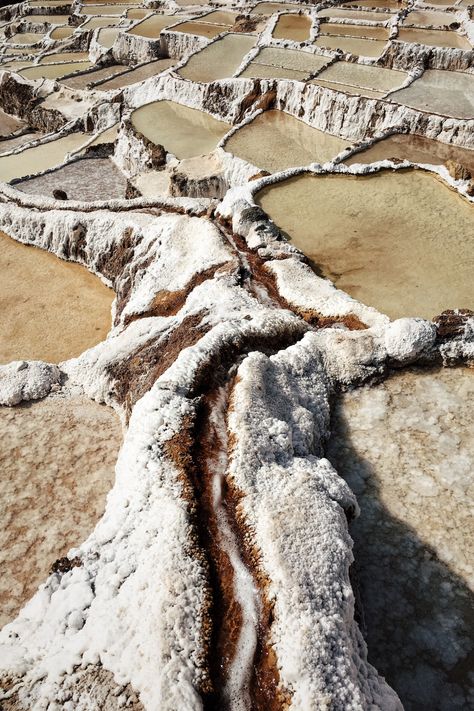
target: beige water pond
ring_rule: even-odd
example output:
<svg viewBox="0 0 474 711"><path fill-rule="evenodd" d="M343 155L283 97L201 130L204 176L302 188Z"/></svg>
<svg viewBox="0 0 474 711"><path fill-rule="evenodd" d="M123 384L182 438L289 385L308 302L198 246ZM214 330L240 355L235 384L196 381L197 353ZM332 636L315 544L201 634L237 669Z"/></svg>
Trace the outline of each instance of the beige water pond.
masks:
<svg viewBox="0 0 474 711"><path fill-rule="evenodd" d="M309 39L312 25L312 19L305 15L286 14L280 16L273 31L273 37L277 39L290 39L299 42L303 42Z"/></svg>
<svg viewBox="0 0 474 711"><path fill-rule="evenodd" d="M76 356L104 339L111 327L111 309L114 293L83 266L63 261L51 254L35 247L21 244L0 232L0 261L2 276L0 287L0 299L2 307L2 319L0 323L0 363L6 363L15 360L42 360L56 363Z"/></svg>
<svg viewBox="0 0 474 711"><path fill-rule="evenodd" d="M46 15L29 15L24 17L24 20L29 23L38 24L44 24L44 23L61 25L62 24L67 24L69 19L70 15L52 15L50 14Z"/></svg>
<svg viewBox="0 0 474 711"><path fill-rule="evenodd" d="M385 12L378 12L367 10L354 10L342 8L327 8L317 12L317 16L321 18L327 18L325 17L336 18L340 17L342 18L354 20L366 20L378 22L385 22L391 19L393 11L389 10Z"/></svg>
<svg viewBox="0 0 474 711"><path fill-rule="evenodd" d="M126 16L129 19L142 19L146 17L150 12L150 10L148 9L143 9L135 8L127 11Z"/></svg>
<svg viewBox="0 0 474 711"><path fill-rule="evenodd" d="M232 26L235 22L237 15L236 13L223 10L216 10L218 11L213 11L199 18L201 21L215 24Z"/></svg>
<svg viewBox="0 0 474 711"><path fill-rule="evenodd" d="M318 130L310 126L288 114L277 110L270 110L258 115L251 123L244 126L231 136L224 146L225 150L269 172L274 172L297 166L303 166L314 162L325 163L333 158L349 145L347 140L339 138Z"/></svg>
<svg viewBox="0 0 474 711"><path fill-rule="evenodd" d="M474 150L464 149L420 136L401 134L395 134L375 143L367 149L344 161L348 165L359 163L369 163L392 158L404 160L406 159L416 163L442 164L449 160L453 160L465 166L474 173Z"/></svg>
<svg viewBox="0 0 474 711"><path fill-rule="evenodd" d="M74 34L75 28L67 26L65 27L58 27L51 31L51 38L56 40L61 39L69 38Z"/></svg>
<svg viewBox="0 0 474 711"><path fill-rule="evenodd" d="M173 32L181 32L194 35L202 36L211 39L224 32L228 31L229 27L228 25L220 25L195 21L189 21L177 25L173 27Z"/></svg>
<svg viewBox="0 0 474 711"><path fill-rule="evenodd" d="M344 7L353 7L351 6L374 8L386 8L399 10L406 7L406 2L401 2L398 0L355 0L352 2L348 2L344 3Z"/></svg>
<svg viewBox="0 0 474 711"><path fill-rule="evenodd" d="M105 17L92 17L85 22L80 26L81 30L91 30L109 26L113 26L119 22L119 18Z"/></svg>
<svg viewBox="0 0 474 711"><path fill-rule="evenodd" d="M228 131L230 126L201 111L168 101L158 101L143 106L133 112L131 118L134 128L155 144L164 146L166 150L174 154L177 158L182 159L206 154L213 150L219 141Z"/></svg>
<svg viewBox="0 0 474 711"><path fill-rule="evenodd" d="M389 36L388 28L373 26L349 24L325 23L320 24L320 34L327 34L341 36L361 37L373 39L388 40Z"/></svg>
<svg viewBox="0 0 474 711"><path fill-rule="evenodd" d="M113 65L99 69L95 69L81 75L65 79L61 83L71 88L82 89L86 88L88 84L104 80L121 74L127 71L128 67L125 65Z"/></svg>
<svg viewBox="0 0 474 711"><path fill-rule="evenodd" d="M244 34L230 34L214 42L192 56L184 67L179 70L179 75L186 79L199 82L209 82L233 76L245 56L255 44L256 37Z"/></svg>
<svg viewBox="0 0 474 711"><path fill-rule="evenodd" d="M78 62L54 64L50 64L31 66L20 70L20 74L26 78L33 79L41 78L54 79L60 78L73 73L86 70L93 66L91 62L86 61L82 62Z"/></svg>
<svg viewBox="0 0 474 711"><path fill-rule="evenodd" d="M17 33L13 35L7 40L6 39L5 44L10 45L20 44L25 45L32 45L41 42L44 38L46 34L36 33L30 33L26 32L24 33Z"/></svg>
<svg viewBox="0 0 474 711"><path fill-rule="evenodd" d="M299 6L295 4L274 2L262 2L256 4L254 8L250 11L254 14L272 15L274 13L282 11L299 9Z"/></svg>
<svg viewBox="0 0 474 711"><path fill-rule="evenodd" d="M0 137L6 137L22 128L26 126L25 122L19 118L15 116L8 114L1 109L0 110Z"/></svg>
<svg viewBox="0 0 474 711"><path fill-rule="evenodd" d="M121 15L129 9L128 5L125 6L121 5L114 6L112 5L105 6L101 5L90 5L82 7L81 11L82 15L98 16L117 15Z"/></svg>
<svg viewBox="0 0 474 711"><path fill-rule="evenodd" d="M137 25L128 31L128 34L136 35L147 38L158 38L162 30L171 25L178 22L182 18L177 16L161 15L153 15Z"/></svg>
<svg viewBox="0 0 474 711"><path fill-rule="evenodd" d="M452 22L456 22L457 20L454 14L427 10L411 10L403 22L404 26L417 25L429 27L442 27L449 26Z"/></svg>
<svg viewBox="0 0 474 711"><path fill-rule="evenodd" d="M123 73L105 82L98 85L97 89L101 91L107 91L113 89L122 88L142 81L148 78L159 74L175 64L177 60L171 59L162 59L142 65L131 71Z"/></svg>
<svg viewBox="0 0 474 711"><path fill-rule="evenodd" d="M391 95L390 99L399 103L421 110L452 117L469 119L474 118L474 75L442 70L425 70L422 76L407 87Z"/></svg>
<svg viewBox="0 0 474 711"><path fill-rule="evenodd" d="M315 41L315 45L320 47L334 50L339 49L347 53L351 53L355 55L367 57L379 57L383 52L387 44L386 41L349 37L322 35Z"/></svg>
<svg viewBox="0 0 474 711"><path fill-rule="evenodd" d="M2 474L0 481L0 500L2 508L2 521L0 529L0 563L2 571L0 582L0 627L12 620L46 579L54 562L66 555L70 548L81 544L92 531L104 510L106 497L113 484L115 463L122 440L120 421L112 409L89 400L84 397L63 398L56 396L45 400L11 408L0 407L0 463Z"/></svg>
<svg viewBox="0 0 474 711"><path fill-rule="evenodd" d="M398 32L397 40L405 42L424 44L430 46L447 47L458 48L468 50L472 49L471 45L467 38L453 31L433 30L427 30L411 28L405 28L401 27Z"/></svg>
<svg viewBox="0 0 474 711"><path fill-rule="evenodd" d="M304 82L309 75L307 72L298 71L281 67L277 67L270 65L266 65L253 61L239 74L240 78L278 79L285 79Z"/></svg>
<svg viewBox="0 0 474 711"><path fill-rule="evenodd" d="M90 139L90 136L81 132L76 132L63 137L34 147L28 148L19 153L0 157L0 181L8 182L15 178L24 177L60 165L64 160L67 153L76 151Z"/></svg>
<svg viewBox="0 0 474 711"><path fill-rule="evenodd" d="M339 175L327 176L304 175L283 181L265 189L257 195L258 202L274 221L334 284L359 300L374 307L393 318L405 316L419 316L431 318L448 308L474 308L474 291L472 287L472 272L474 265L474 208L430 174L420 171L384 171L367 176L352 177Z"/></svg>
<svg viewBox="0 0 474 711"><path fill-rule="evenodd" d="M322 71L314 81L316 84L321 80L331 82L336 82L363 89L370 89L379 92L385 93L402 85L408 76L405 72L374 66L358 64L344 61L338 61Z"/></svg>
<svg viewBox="0 0 474 711"><path fill-rule="evenodd" d="M317 78L308 82L312 84L335 91L344 93L350 96L363 96L369 98L379 99L384 97L386 92L373 90L371 89L357 87L353 85L348 85L343 83L326 81Z"/></svg>
<svg viewBox="0 0 474 711"><path fill-rule="evenodd" d="M76 62L88 60L89 56L88 52L57 52L55 53L49 54L43 57L39 60L39 64L46 64L62 62L62 61L69 62Z"/></svg>
<svg viewBox="0 0 474 711"><path fill-rule="evenodd" d="M276 67L282 67L311 74L318 71L330 61L330 58L308 52L284 48L266 47L260 50L254 61L264 64Z"/></svg>
<svg viewBox="0 0 474 711"><path fill-rule="evenodd" d="M473 576L474 534L473 519L474 489L472 475L474 468L474 440L471 433L474 410L474 373L473 369L447 368L433 371L419 370L405 371L376 386L357 389L339 397L333 409L332 430L327 456L358 497L361 514L349 527L355 546L355 576L364 614L361 621L368 643L368 657L398 693L406 711L462 711L472 707L472 642L474 635Z"/></svg>

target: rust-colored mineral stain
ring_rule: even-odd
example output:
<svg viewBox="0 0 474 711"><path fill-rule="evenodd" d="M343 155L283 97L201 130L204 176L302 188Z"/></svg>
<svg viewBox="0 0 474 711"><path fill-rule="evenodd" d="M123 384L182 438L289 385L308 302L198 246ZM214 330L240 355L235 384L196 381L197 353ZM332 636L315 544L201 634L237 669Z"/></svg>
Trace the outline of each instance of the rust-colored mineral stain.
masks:
<svg viewBox="0 0 474 711"><path fill-rule="evenodd" d="M2 275L0 287L0 302L2 317L0 324L0 364L16 360L42 360L56 363L77 356L105 338L111 326L111 308L115 293L81 265L68 263L43 250L20 244L0 231L0 268Z"/></svg>

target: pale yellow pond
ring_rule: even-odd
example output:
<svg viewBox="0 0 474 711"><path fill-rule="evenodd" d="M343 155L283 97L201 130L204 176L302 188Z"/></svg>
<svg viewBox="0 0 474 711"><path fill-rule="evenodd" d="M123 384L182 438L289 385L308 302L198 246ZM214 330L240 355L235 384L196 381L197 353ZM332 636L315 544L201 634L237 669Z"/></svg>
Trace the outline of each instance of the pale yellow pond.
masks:
<svg viewBox="0 0 474 711"><path fill-rule="evenodd" d="M257 196L258 202L273 220L312 261L322 273L350 295L392 317L419 316L430 318L449 308L474 308L474 290L472 286L472 273L474 266L474 208L433 176L422 171L408 170L404 171L384 171L368 176L315 176L307 174L286 180L262 190Z"/></svg>
<svg viewBox="0 0 474 711"><path fill-rule="evenodd" d="M274 172L293 167L307 165L314 162L325 163L333 158L351 143L346 140L339 138L318 130L282 111L270 110L259 115L250 123L244 126L231 136L224 146L225 150L269 172ZM279 150L274 150L277 145Z"/></svg>
<svg viewBox="0 0 474 711"><path fill-rule="evenodd" d="M273 32L273 37L277 39L290 39L299 42L303 42L309 39L312 23L312 19L305 15L287 14L280 16Z"/></svg>
<svg viewBox="0 0 474 711"><path fill-rule="evenodd" d="M66 154L77 150L91 138L86 133L76 132L55 140L34 147L28 148L19 153L0 157L0 180L4 182L8 182L15 178L24 177L59 165L64 161Z"/></svg>
<svg viewBox="0 0 474 711"><path fill-rule="evenodd" d="M2 276L0 287L0 299L2 310L2 318L0 324L0 364L16 360L41 360L57 363L76 356L105 338L111 326L111 309L114 293L83 266L63 261L54 255L38 248L21 244L0 232L0 261Z"/></svg>
<svg viewBox="0 0 474 711"><path fill-rule="evenodd" d="M201 111L194 109L169 101L158 101L143 106L133 112L131 118L133 127L149 140L158 145L162 145L179 159L189 158L199 155L207 154L214 149L219 141L230 129L229 125Z"/></svg>
<svg viewBox="0 0 474 711"><path fill-rule="evenodd" d="M192 56L187 63L178 73L184 78L194 81L205 83L233 76L245 56L255 44L256 37L243 34L229 34L206 47Z"/></svg>

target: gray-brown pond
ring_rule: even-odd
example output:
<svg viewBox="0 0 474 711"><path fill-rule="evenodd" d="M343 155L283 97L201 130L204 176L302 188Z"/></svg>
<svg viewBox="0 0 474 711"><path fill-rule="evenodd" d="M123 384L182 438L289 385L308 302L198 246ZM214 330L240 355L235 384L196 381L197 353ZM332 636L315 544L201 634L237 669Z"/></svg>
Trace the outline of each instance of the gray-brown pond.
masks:
<svg viewBox="0 0 474 711"><path fill-rule="evenodd" d="M8 182L15 178L25 177L48 169L59 165L64 161L67 154L76 151L87 142L91 138L87 134L80 132L75 132L58 139L29 148L19 153L0 157L0 181Z"/></svg>
<svg viewBox="0 0 474 711"><path fill-rule="evenodd" d="M472 288L474 208L430 174L417 170L383 171L367 176L316 176L308 174L282 181L263 190L257 196L258 202L274 221L313 262L323 274L352 296L392 317L411 316L433 317L448 308L474 308L474 292Z"/></svg>
<svg viewBox="0 0 474 711"><path fill-rule="evenodd" d="M111 326L111 309L114 293L83 266L65 262L45 251L19 243L0 232L0 268L2 275L0 286L0 300L2 311L2 318L0 322L0 364L16 360L43 360L49 362L59 362L76 356L105 338Z"/></svg>
<svg viewBox="0 0 474 711"><path fill-rule="evenodd" d="M407 87L395 92L390 96L391 100L414 108L447 116L468 119L474 118L474 75L460 72L427 69L422 76Z"/></svg>
<svg viewBox="0 0 474 711"><path fill-rule="evenodd" d="M209 82L233 76L245 56L255 44L256 37L243 34L230 34L214 42L192 56L187 63L178 73L184 78L198 82Z"/></svg>
<svg viewBox="0 0 474 711"><path fill-rule="evenodd" d="M474 150L464 149L420 136L404 134L395 134L375 143L365 150L355 154L344 162L348 165L360 163L369 163L392 158L411 161L415 163L430 164L442 164L449 160L453 160L468 168L474 175Z"/></svg>
<svg viewBox="0 0 474 711"><path fill-rule="evenodd" d="M355 543L355 570L363 611L361 624L368 642L368 657L398 693L406 711L467 711L472 705L472 655L474 631L473 580L474 531L472 513L474 501L473 471L474 465L474 441L472 437L472 422L474 415L474 371L466 369L445 369L440 371L411 371L395 376L376 387L367 387L344 394L336 404L327 456L355 492L361 511L360 517L351 524L350 531Z"/></svg>
<svg viewBox="0 0 474 711"><path fill-rule="evenodd" d="M207 154L214 149L219 141L229 129L229 125L216 119L204 112L169 101L157 101L140 107L133 112L131 118L134 128L149 140L158 145L163 145L165 149L180 159L189 158L199 155Z"/></svg>
<svg viewBox="0 0 474 711"><path fill-rule="evenodd" d="M106 496L113 484L115 463L122 438L120 422L111 409L80 397L69 398L51 397L43 401L10 408L0 406L0 463L2 474L0 481L0 500L2 511L2 522L0 528L0 562L2 573L0 580L0 627L13 619L36 591L38 585L45 581L55 561L66 555L69 549L82 543L92 531L104 509Z"/></svg>
<svg viewBox="0 0 474 711"><path fill-rule="evenodd" d="M269 172L284 170L291 167L307 165L314 162L324 163L333 158L350 144L346 140L336 137L312 127L286 113L276 110L270 110L258 115L254 120L241 128L229 138L225 145L225 150Z"/></svg>
<svg viewBox="0 0 474 711"><path fill-rule="evenodd" d="M285 14L280 16L273 32L273 37L277 39L290 39L299 42L303 42L309 39L312 23L312 19L305 15Z"/></svg>

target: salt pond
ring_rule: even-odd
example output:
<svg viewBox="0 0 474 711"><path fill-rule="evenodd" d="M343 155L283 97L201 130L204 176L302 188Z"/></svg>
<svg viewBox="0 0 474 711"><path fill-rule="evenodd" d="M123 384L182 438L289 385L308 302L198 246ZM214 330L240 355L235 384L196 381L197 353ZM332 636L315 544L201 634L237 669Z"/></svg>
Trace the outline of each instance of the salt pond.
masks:
<svg viewBox="0 0 474 711"><path fill-rule="evenodd" d="M311 18L305 15L286 14L280 16L273 32L273 37L277 39L290 39L299 42L303 42L309 39L312 22Z"/></svg>
<svg viewBox="0 0 474 711"><path fill-rule="evenodd" d="M162 145L179 159L188 158L198 155L206 154L213 150L219 141L229 130L229 125L212 117L208 114L170 101L157 101L140 107L133 112L131 118L134 128L155 144Z"/></svg>
<svg viewBox="0 0 474 711"><path fill-rule="evenodd" d="M406 710L460 711L471 707L472 685L470 656L474 632L473 583L474 532L472 510L474 503L472 422L474 415L474 371L466 369L403 372L375 387L368 387L344 394L338 401L333 418L333 435L328 446L328 456L357 495L362 514L349 528L355 543L355 575L363 608L362 624L367 638L369 659L398 693Z"/></svg>
<svg viewBox="0 0 474 711"><path fill-rule="evenodd" d="M229 34L221 39L214 42L192 56L183 68L178 71L179 75L189 80L205 83L233 76L245 56L255 44L256 37L243 34Z"/></svg>
<svg viewBox="0 0 474 711"><path fill-rule="evenodd" d="M469 119L474 118L474 75L460 72L437 70L425 70L422 76L407 87L391 95L390 99L413 108L452 117Z"/></svg>
<svg viewBox="0 0 474 711"><path fill-rule="evenodd" d="M88 141L91 137L84 133L80 132L76 132L34 147L28 148L18 153L0 157L0 180L6 182L52 168L60 164L64 161L66 154L77 150Z"/></svg>
<svg viewBox="0 0 474 711"><path fill-rule="evenodd" d="M307 165L313 162L324 163L333 158L348 145L347 141L316 129L282 111L271 110L258 115L252 122L245 125L230 137L224 149L270 173L296 166Z"/></svg>
<svg viewBox="0 0 474 711"><path fill-rule="evenodd" d="M472 49L471 45L467 38L453 31L435 30L427 30L415 28L405 28L401 27L398 32L397 40L405 42L424 44L430 46L447 47L458 48L468 50Z"/></svg>
<svg viewBox="0 0 474 711"><path fill-rule="evenodd" d="M0 297L2 304L2 319L0 325L0 362L5 363L14 360L44 360L48 362L58 362L75 356L104 339L111 326L111 309L114 293L84 267L79 265L65 262L49 253L31 246L24 246L0 232L0 262L2 277L0 288Z"/></svg>
<svg viewBox="0 0 474 711"><path fill-rule="evenodd" d="M402 171L384 171L366 176L351 177L342 175L318 176L306 174L277 183L261 191L257 196L258 202L274 221L313 262L321 272L353 297L376 308L392 317L411 316L433 317L448 308L474 308L474 293L472 286L474 208L433 176L422 171L406 170Z"/></svg>

